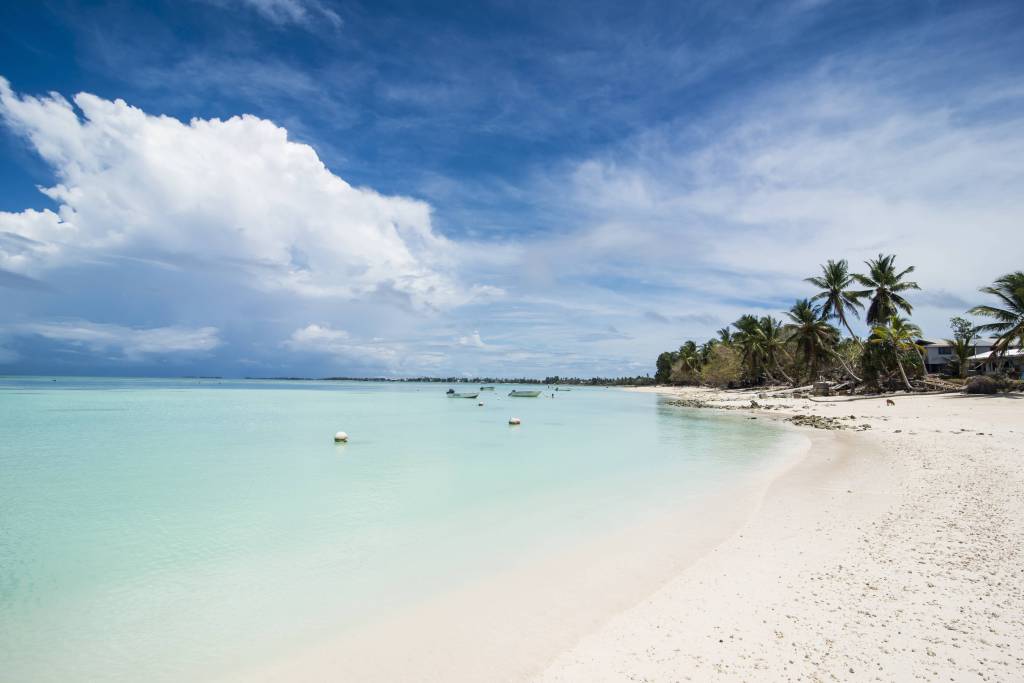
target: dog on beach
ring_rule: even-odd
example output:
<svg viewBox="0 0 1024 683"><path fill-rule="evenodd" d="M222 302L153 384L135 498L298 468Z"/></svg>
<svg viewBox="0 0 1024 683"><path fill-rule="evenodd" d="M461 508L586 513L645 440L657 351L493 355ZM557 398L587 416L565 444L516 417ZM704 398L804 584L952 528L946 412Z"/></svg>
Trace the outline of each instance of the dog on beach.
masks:
<svg viewBox="0 0 1024 683"><path fill-rule="evenodd" d="M886 401L886 405L889 406L895 406L895 402L891 399L887 399Z"/></svg>

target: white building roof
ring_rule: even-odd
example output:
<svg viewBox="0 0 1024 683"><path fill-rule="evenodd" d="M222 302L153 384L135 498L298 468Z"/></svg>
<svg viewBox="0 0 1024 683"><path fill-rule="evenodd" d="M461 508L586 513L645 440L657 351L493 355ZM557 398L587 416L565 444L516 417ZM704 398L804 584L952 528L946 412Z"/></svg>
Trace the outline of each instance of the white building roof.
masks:
<svg viewBox="0 0 1024 683"><path fill-rule="evenodd" d="M940 339L936 341L932 341L920 338L919 343L926 347L948 347L952 345L946 339ZM977 338L971 341L971 346L981 346L990 347L994 345L997 340L996 338Z"/></svg>
<svg viewBox="0 0 1024 683"><path fill-rule="evenodd" d="M1016 348L1007 350L1005 353L995 357L996 358L1003 358L1024 357L1024 349ZM970 356L968 360L986 360L990 358L990 352L986 352Z"/></svg>

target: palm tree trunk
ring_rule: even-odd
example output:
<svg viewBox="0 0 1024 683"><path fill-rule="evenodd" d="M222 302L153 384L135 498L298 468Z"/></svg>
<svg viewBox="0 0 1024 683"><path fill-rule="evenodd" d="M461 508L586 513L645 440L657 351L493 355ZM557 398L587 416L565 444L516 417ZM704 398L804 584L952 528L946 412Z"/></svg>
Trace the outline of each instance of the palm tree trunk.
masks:
<svg viewBox="0 0 1024 683"><path fill-rule="evenodd" d="M910 384L908 378L906 374L903 366L898 356L898 350L897 352L896 361L902 380L907 391L909 392L913 391L913 387Z"/></svg>
<svg viewBox="0 0 1024 683"><path fill-rule="evenodd" d="M928 374L928 370L926 361L925 356L923 352L920 347L915 344L914 346L917 351L922 362L922 368L925 378Z"/></svg>
<svg viewBox="0 0 1024 683"><path fill-rule="evenodd" d="M848 323L845 323L845 326L849 333L852 339L863 349L863 345L861 341L852 331L852 329Z"/></svg>
<svg viewBox="0 0 1024 683"><path fill-rule="evenodd" d="M791 377L788 376L777 362L775 364L775 368L786 380L788 382L795 387L797 384L793 381Z"/></svg>
<svg viewBox="0 0 1024 683"><path fill-rule="evenodd" d="M849 376L859 383L863 380L857 376L847 364L841 355L837 352L834 351L832 352L835 357L840 363Z"/></svg>

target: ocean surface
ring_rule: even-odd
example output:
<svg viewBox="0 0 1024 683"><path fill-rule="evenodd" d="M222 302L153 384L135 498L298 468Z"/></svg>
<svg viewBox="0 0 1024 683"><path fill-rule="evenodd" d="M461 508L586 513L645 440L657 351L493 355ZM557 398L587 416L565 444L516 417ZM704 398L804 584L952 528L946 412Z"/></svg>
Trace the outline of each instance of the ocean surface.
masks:
<svg viewBox="0 0 1024 683"><path fill-rule="evenodd" d="M638 523L777 461L793 443L791 434L769 423L676 408L654 394L579 387L532 399L510 398L507 384L474 400L445 398L446 384L59 378L0 378L0 679L7 681L159 681L204 679L226 674L366 623L529 558ZM332 437L338 429L350 433L350 443L336 446ZM508 426L509 416L521 417L522 426Z"/></svg>

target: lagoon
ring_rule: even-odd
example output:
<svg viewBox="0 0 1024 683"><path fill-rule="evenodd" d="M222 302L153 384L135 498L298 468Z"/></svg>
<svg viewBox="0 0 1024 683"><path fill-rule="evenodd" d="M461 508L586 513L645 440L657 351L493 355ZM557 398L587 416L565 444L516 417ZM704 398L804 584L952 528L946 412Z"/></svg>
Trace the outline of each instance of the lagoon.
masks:
<svg viewBox="0 0 1024 683"><path fill-rule="evenodd" d="M483 402L445 398L446 384L343 382L0 377L0 660L10 681L106 681L211 679L281 657L339 633L354 631L513 566L523 565L579 543L640 525L780 461L793 446L793 435L776 425L679 409L655 394L583 387L533 399L508 398L509 384L480 395ZM338 429L350 433L347 445L332 442ZM506 424L513 414L523 420L518 428Z"/></svg>

